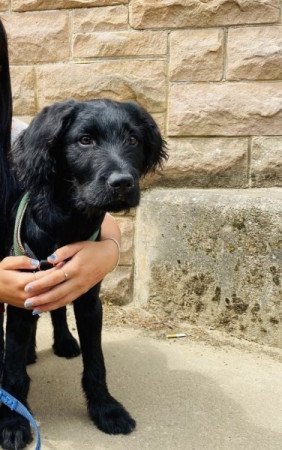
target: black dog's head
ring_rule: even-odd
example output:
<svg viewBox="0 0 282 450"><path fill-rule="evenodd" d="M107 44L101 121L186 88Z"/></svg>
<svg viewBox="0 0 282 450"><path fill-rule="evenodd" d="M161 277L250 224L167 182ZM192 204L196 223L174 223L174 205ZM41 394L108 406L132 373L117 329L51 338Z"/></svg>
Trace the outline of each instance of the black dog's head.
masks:
<svg viewBox="0 0 282 450"><path fill-rule="evenodd" d="M139 105L129 102L122 103L109 100L96 100L81 102L71 100L44 108L34 119L29 126L19 137L12 151L12 158L17 175L25 189L36 195L38 191L55 190L61 192L68 190L76 207L82 210L100 209L104 211L118 211L138 205L140 196L139 178L160 165L167 156L164 141L153 118Z"/></svg>

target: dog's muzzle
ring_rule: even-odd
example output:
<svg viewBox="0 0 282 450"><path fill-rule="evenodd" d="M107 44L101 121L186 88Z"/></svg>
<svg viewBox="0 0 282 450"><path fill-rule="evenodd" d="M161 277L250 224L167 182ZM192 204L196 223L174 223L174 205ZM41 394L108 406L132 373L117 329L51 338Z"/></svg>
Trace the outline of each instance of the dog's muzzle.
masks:
<svg viewBox="0 0 282 450"><path fill-rule="evenodd" d="M109 177L107 180L108 185L114 192L116 194L119 196L123 196L129 193L133 190L135 183L134 185L134 180L133 176L127 173L125 173L113 172Z"/></svg>

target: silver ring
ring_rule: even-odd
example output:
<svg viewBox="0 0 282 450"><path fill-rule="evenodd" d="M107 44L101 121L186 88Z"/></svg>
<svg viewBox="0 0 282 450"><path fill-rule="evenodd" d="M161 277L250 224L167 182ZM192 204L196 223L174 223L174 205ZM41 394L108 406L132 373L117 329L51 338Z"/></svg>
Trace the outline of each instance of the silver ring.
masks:
<svg viewBox="0 0 282 450"><path fill-rule="evenodd" d="M68 278L68 273L66 273L63 269L62 267L61 269L64 275L65 280L64 281Z"/></svg>

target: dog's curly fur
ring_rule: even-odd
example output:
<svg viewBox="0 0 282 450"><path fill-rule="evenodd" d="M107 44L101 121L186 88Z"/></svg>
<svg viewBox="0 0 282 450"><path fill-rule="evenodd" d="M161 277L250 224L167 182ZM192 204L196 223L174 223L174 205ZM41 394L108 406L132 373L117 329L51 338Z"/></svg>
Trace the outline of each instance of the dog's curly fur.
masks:
<svg viewBox="0 0 282 450"><path fill-rule="evenodd" d="M22 226L22 240L27 243L38 259L44 259L59 247L72 242L88 239L101 225L106 211L119 211L137 206L140 198L139 178L155 168L167 157L165 143L154 120L143 108L132 102L122 103L104 99L81 102L70 100L44 108L19 137L11 154L14 167L19 180L24 189L30 192L30 200ZM102 310L99 294L100 283L73 303L84 367L82 381L90 417L98 428L109 434L129 433L135 428L135 422L123 406L110 395L106 383L106 374L101 344ZM7 316L6 344L2 386L26 405L30 381L26 371L26 363L35 362L35 336L37 319L30 311L8 306ZM2 405L0 409L0 443L4 449L23 449L32 439L30 427L27 421ZM60 356L70 357L78 355L81 350L67 327L65 307L51 313L54 327L54 352Z"/></svg>

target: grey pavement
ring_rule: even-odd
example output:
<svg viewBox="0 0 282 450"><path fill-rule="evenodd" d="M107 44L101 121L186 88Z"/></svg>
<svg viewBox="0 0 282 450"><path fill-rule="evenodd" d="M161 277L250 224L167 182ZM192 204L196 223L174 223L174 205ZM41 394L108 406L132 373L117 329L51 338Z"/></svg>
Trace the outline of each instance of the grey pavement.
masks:
<svg viewBox="0 0 282 450"><path fill-rule="evenodd" d="M111 393L127 407L137 422L137 429L130 436L109 436L96 429L88 418L80 383L82 366L80 357L70 360L55 357L50 349L52 333L48 314L39 319L38 362L28 369L31 379L30 406L40 423L44 450L113 450L123 450L224 449L282 449L282 376L281 364L269 356L225 346L217 348L201 342L194 342L188 339L168 341L149 336L147 332L125 328L105 329L104 334L104 348L108 377L108 383Z"/></svg>

